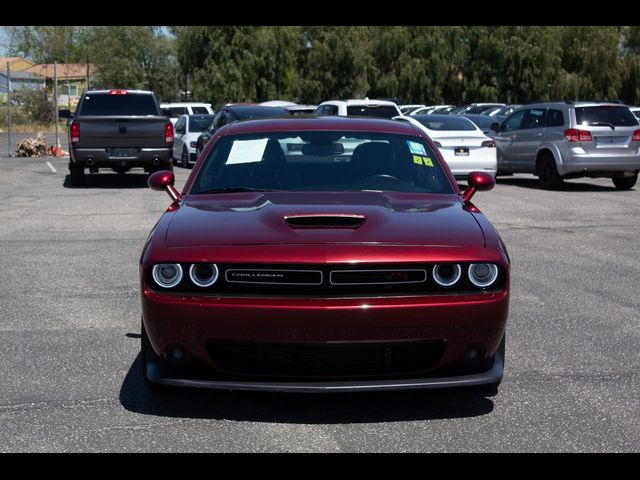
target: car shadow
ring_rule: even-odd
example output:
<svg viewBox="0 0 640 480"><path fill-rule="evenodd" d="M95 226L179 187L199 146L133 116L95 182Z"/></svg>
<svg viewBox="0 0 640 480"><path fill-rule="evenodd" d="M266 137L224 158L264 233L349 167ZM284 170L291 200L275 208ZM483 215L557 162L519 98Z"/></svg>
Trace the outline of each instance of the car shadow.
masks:
<svg viewBox="0 0 640 480"><path fill-rule="evenodd" d="M96 174L85 174L84 184L79 186L72 185L70 175L65 176L63 184L64 188L78 189L95 188L148 188L147 182L148 174L144 173L127 173L123 174L111 173L100 173Z"/></svg>
<svg viewBox="0 0 640 480"><path fill-rule="evenodd" d="M554 190L568 192L572 191L581 192L616 191L618 191L613 184L610 187L591 183L586 183L590 180L587 178L582 181L577 181L573 179L569 181L564 181L560 187ZM496 179L497 186L502 185L510 185L518 187L540 190L545 190L540 184L536 177L526 178L520 178L502 177L498 176Z"/></svg>
<svg viewBox="0 0 640 480"><path fill-rule="evenodd" d="M336 424L369 423L473 417L489 414L493 409L493 402L480 394L465 390L434 391L421 390L374 392L312 394L236 391L223 391L180 388L161 390L149 390L142 378L141 357L140 353L133 363L122 384L119 399L122 406L127 410L139 414L168 417L294 424Z"/></svg>

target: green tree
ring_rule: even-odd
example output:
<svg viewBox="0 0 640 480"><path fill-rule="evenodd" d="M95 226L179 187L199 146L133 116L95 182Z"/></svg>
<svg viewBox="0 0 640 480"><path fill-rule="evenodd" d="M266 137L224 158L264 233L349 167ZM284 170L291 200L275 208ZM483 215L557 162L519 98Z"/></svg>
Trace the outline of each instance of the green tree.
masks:
<svg viewBox="0 0 640 480"><path fill-rule="evenodd" d="M621 65L619 53L620 33L619 27L592 26L572 26L561 28L560 44L563 52L562 61L562 68L566 72L563 81L563 96L568 100L617 100L621 84Z"/></svg>
<svg viewBox="0 0 640 480"><path fill-rule="evenodd" d="M133 88L153 90L161 100L167 101L179 99L178 65L174 38L164 34L159 27L135 26L106 26L92 28L86 36L87 52L87 60L96 67L96 73L92 83L92 88Z"/></svg>
<svg viewBox="0 0 640 480"><path fill-rule="evenodd" d="M84 41L86 33L86 27L70 26L4 26L5 31L10 40L10 45L8 51L9 55L22 56L30 59L38 64L43 63L64 62L71 63L84 62L86 55L86 45Z"/></svg>

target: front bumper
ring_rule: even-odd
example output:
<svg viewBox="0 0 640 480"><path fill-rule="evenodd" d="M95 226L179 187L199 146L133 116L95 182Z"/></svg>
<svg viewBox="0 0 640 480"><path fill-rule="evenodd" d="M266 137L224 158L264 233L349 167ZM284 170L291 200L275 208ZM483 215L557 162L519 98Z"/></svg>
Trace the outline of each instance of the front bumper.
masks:
<svg viewBox="0 0 640 480"><path fill-rule="evenodd" d="M149 339L147 371L150 380L159 384L217 389L264 390L314 392L434 388L481 385L499 382L502 377L503 363L499 347L504 334L508 313L509 295L507 289L496 292L464 295L404 296L341 298L262 298L172 295L154 292L144 285L142 297L143 323ZM443 342L447 346L435 364L417 374L351 375L347 378L288 378L238 374L219 367L209 355L206 344L215 340L298 345L307 343L340 342L348 344L422 340ZM464 354L474 346L480 346L485 355L479 364L484 366L482 371L465 369ZM185 350L190 360L188 367L173 367L167 359L169 351L177 346Z"/></svg>
<svg viewBox="0 0 640 480"><path fill-rule="evenodd" d="M230 390L269 391L306 393L350 392L363 391L401 390L420 389L436 389L460 387L467 387L496 384L502 380L504 367L504 359L502 354L499 350L495 355L492 366L486 371L473 374L444 377L403 379L347 381L313 382L223 381L172 375L171 369L167 369L158 361L157 357L147 363L147 374L150 381L163 385L207 389Z"/></svg>

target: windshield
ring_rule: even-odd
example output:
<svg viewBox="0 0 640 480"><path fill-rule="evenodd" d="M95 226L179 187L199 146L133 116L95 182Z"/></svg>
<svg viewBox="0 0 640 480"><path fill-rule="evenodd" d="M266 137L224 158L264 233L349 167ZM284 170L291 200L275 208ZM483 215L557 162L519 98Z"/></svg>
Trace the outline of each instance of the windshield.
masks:
<svg viewBox="0 0 640 480"><path fill-rule="evenodd" d="M282 132L223 137L215 143L204 162L191 190L192 194L250 190L323 191L357 191L366 190L433 193L454 193L453 187L435 155L428 145L418 137L364 132L321 131L317 132Z"/></svg>
<svg viewBox="0 0 640 480"><path fill-rule="evenodd" d="M576 107L575 110L577 124L585 126L590 125L598 126L599 125L628 126L634 126L638 125L638 121L628 108L624 106L614 106L602 105L604 106L582 107Z"/></svg>
<svg viewBox="0 0 640 480"><path fill-rule="evenodd" d="M398 111L396 107L392 106L384 105L370 105L366 106L347 106L347 116L363 116L370 117L387 118L391 118L398 115Z"/></svg>
<svg viewBox="0 0 640 480"><path fill-rule="evenodd" d="M131 93L125 94L92 93L85 96L80 109L79 115L88 116L146 116L159 115L159 111L155 100L153 96L149 94L135 94Z"/></svg>

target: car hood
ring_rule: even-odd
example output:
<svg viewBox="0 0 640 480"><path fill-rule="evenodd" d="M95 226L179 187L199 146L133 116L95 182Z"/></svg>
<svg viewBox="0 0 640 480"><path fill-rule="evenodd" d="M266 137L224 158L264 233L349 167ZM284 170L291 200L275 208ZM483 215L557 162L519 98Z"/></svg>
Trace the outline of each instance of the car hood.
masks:
<svg viewBox="0 0 640 480"><path fill-rule="evenodd" d="M174 213L166 233L165 244L166 248L218 245L240 245L340 243L459 246L484 246L484 235L473 215L466 209L457 195L412 194L384 192L305 193L271 192L241 193L189 196Z"/></svg>

